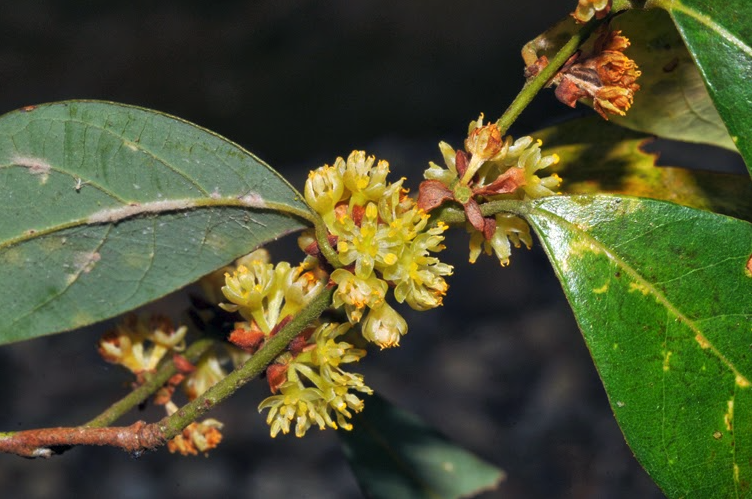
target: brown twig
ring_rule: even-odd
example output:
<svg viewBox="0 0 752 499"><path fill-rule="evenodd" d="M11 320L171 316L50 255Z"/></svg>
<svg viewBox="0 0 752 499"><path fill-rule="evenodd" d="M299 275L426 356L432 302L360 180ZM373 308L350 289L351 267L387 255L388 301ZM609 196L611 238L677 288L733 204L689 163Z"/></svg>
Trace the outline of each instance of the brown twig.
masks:
<svg viewBox="0 0 752 499"><path fill-rule="evenodd" d="M4 434L0 434L0 452L10 453L25 457L51 457L55 452L54 447L66 447L76 445L93 445L118 447L128 452L134 453L158 447L165 442L158 424L147 424L143 421L139 421L127 427L109 427L105 428L81 427L66 427L35 429Z"/></svg>
<svg viewBox="0 0 752 499"><path fill-rule="evenodd" d="M65 448L77 445L103 445L117 447L131 453L137 453L159 447L182 432L188 425L196 420L217 404L231 395L242 386L259 375L269 363L275 359L304 327L321 314L331 304L333 289L325 289L317 294L303 309L243 365L218 382L204 393L172 414L155 423L148 424L140 420L128 427L113 427L103 428L87 426L34 429L0 434L0 453L10 453L25 457L50 457L58 451L55 447ZM101 416L100 424L109 417Z"/></svg>

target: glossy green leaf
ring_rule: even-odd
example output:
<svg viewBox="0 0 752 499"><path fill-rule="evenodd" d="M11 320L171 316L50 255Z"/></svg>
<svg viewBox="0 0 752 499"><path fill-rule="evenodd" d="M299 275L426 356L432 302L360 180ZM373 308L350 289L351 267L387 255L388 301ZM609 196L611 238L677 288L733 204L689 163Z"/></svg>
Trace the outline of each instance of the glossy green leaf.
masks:
<svg viewBox="0 0 752 499"><path fill-rule="evenodd" d="M660 0L652 3L668 10L697 64L711 96L733 139L744 158L752 176L752 87L750 80L752 72L752 3L748 0L730 0L721 2L714 0Z"/></svg>
<svg viewBox="0 0 752 499"><path fill-rule="evenodd" d="M504 478L504 472L450 441L412 414L399 409L376 394L366 399L364 411L353 417L353 431L338 431L346 456L366 497L374 499L392 499L396 498L415 499L452 499L471 496L495 488Z"/></svg>
<svg viewBox="0 0 752 499"><path fill-rule="evenodd" d="M606 123L598 115L567 122L535 132L532 136L543 141L543 154L557 154L562 160L548 168L563 177L561 191L570 194L611 193L653 198L725 214L752 221L752 183L745 176L708 172L668 166L656 166L657 155L645 152L640 148L653 138L648 135Z"/></svg>
<svg viewBox="0 0 752 499"><path fill-rule="evenodd" d="M603 195L546 198L533 202L527 218L542 241L569 300L599 372L619 424L637 458L669 497L748 497L752 483L752 327L752 224L736 219L660 201Z"/></svg>
<svg viewBox="0 0 752 499"><path fill-rule="evenodd" d="M162 296L233 260L264 242L301 228L303 223L289 214L306 215L307 209L293 188L273 170L242 148L206 130L176 118L148 110L113 103L72 101L27 108L0 117L0 283L0 306L0 344L68 330L111 317Z"/></svg>

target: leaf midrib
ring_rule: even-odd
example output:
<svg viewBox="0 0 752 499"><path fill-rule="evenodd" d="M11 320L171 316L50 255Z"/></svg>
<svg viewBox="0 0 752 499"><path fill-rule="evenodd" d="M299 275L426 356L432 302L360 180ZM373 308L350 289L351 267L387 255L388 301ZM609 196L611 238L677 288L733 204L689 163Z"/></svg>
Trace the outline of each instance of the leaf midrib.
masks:
<svg viewBox="0 0 752 499"><path fill-rule="evenodd" d="M740 373L738 369L718 349L703 333L699 326L685 315L660 291L634 268L616 255L597 239L590 234L565 218L557 214L535 206L530 212L529 217L538 230L542 232L541 228L534 221L534 217L537 213L543 218L547 218L554 223L567 228L573 233L578 234L585 240L613 261L620 269L626 273L640 285L645 286L649 294L670 313L689 328L692 332L701 337L708 346L708 350L714 354L734 375L737 379L749 384L749 379ZM546 247L548 253L552 255L552 250L549 245L547 239L540 238ZM562 277L566 274L554 259L554 264ZM696 348L700 348L699 343Z"/></svg>
<svg viewBox="0 0 752 499"><path fill-rule="evenodd" d="M722 38L732 43L738 49L746 54L747 56L752 57L752 48L732 33L705 14L692 7L688 6L677 0L671 3L669 10L673 12L680 12L695 20L699 23L713 31L717 32Z"/></svg>

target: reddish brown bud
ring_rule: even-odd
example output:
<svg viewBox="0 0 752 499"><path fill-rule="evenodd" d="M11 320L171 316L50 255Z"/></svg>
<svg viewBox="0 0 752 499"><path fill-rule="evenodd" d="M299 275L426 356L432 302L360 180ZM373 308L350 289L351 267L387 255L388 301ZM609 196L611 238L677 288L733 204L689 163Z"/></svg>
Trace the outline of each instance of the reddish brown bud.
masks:
<svg viewBox="0 0 752 499"><path fill-rule="evenodd" d="M269 386L272 393L275 394L279 389L287 380L286 372L288 368L288 365L278 364L275 363L268 366L266 370L266 375Z"/></svg>
<svg viewBox="0 0 752 499"><path fill-rule="evenodd" d="M187 374L193 372L196 368L187 358L180 354L173 354L173 362L177 370L181 373Z"/></svg>
<svg viewBox="0 0 752 499"><path fill-rule="evenodd" d="M471 198L464 206L465 211L467 219L476 230L483 232L485 227L485 220L481 212L480 206L475 200Z"/></svg>
<svg viewBox="0 0 752 499"><path fill-rule="evenodd" d="M459 177L462 178L467 170L469 161L468 162L468 157L466 153L461 150L456 150L455 164Z"/></svg>
<svg viewBox="0 0 752 499"><path fill-rule="evenodd" d="M524 76L527 80L535 76L546 67L547 67L549 63L548 59L545 55L540 57L532 64L526 67L524 71Z"/></svg>
<svg viewBox="0 0 752 499"><path fill-rule="evenodd" d="M254 329L255 323L251 325L253 329L248 329L241 327L237 327L229 335L228 340L235 345L244 350L253 353L258 348L265 338L265 333L256 327Z"/></svg>
<svg viewBox="0 0 752 499"><path fill-rule="evenodd" d="M354 205L352 208L351 218L357 226L361 226L362 220L365 213L365 207L360 205Z"/></svg>
<svg viewBox="0 0 752 499"><path fill-rule="evenodd" d="M490 241L496 231L497 225L496 221L494 217L485 217L485 223L483 233L484 238L488 241Z"/></svg>

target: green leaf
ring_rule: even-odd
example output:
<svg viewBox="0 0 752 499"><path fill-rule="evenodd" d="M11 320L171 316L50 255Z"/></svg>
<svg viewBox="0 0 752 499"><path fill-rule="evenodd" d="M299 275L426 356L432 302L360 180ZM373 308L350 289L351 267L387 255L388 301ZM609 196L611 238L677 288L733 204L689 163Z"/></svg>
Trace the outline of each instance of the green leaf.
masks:
<svg viewBox="0 0 752 499"><path fill-rule="evenodd" d="M697 64L711 96L733 139L744 159L752 176L752 86L749 81L752 76L752 3L747 0L731 0L720 2L713 0L661 0L653 3L668 10Z"/></svg>
<svg viewBox="0 0 752 499"><path fill-rule="evenodd" d="M122 313L176 290L267 241L303 227L302 221L289 215L307 216L307 209L293 188L271 168L238 146L200 127L161 113L115 103L71 101L26 108L0 117L0 282L4 284L0 290L0 345L79 327Z"/></svg>
<svg viewBox="0 0 752 499"><path fill-rule="evenodd" d="M720 215L659 201L603 195L599 196L551 197L533 202L527 218L542 241L572 307L607 392L613 411L635 456L669 497L736 497L749 495L752 482L752 299L752 224Z"/></svg>
<svg viewBox="0 0 752 499"><path fill-rule="evenodd" d="M451 499L471 496L487 490L495 489L505 476L504 472L453 443L412 414L399 409L376 394L366 400L364 412L353 416L353 431L338 431L346 456L366 497L377 499L410 498Z"/></svg>
<svg viewBox="0 0 752 499"><path fill-rule="evenodd" d="M733 216L752 221L752 183L744 176L716 173L669 166L656 166L657 155L644 152L640 147L651 140L651 136L603 122L598 115L571 121L535 132L531 135L543 141L543 154L557 154L561 159L558 164L548 168L563 177L562 192L572 194L614 193L659 199Z"/></svg>

